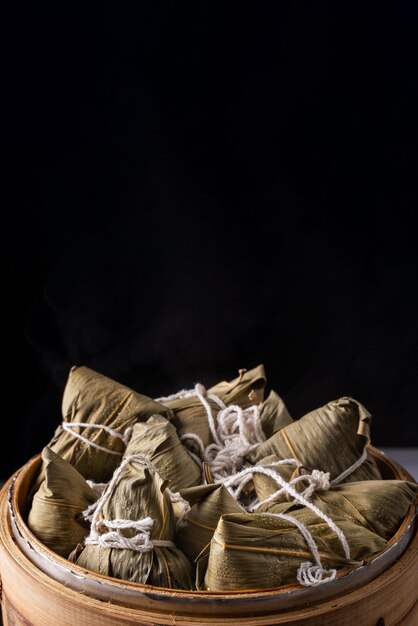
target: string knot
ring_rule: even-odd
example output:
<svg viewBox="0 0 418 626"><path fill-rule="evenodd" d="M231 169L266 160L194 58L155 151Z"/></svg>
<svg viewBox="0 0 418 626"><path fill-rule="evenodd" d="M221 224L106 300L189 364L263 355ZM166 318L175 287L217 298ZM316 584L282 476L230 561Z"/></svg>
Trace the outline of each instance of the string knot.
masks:
<svg viewBox="0 0 418 626"><path fill-rule="evenodd" d="M309 486L302 493L305 498L309 500L315 491L327 491L331 487L330 478L330 472L324 472L315 468L310 474L302 475L301 478L309 480Z"/></svg>
<svg viewBox="0 0 418 626"><path fill-rule="evenodd" d="M140 552L146 552L151 550L155 547L174 547L172 540L151 539L150 534L153 527L154 521L151 517L135 520L119 518L115 519L100 519L104 506L109 499L123 471L128 464L135 462L143 465L152 471L156 471L155 467L143 454L135 454L124 458L122 462L115 471L110 482L104 489L99 499L84 512L85 519L91 520L90 533L83 542L87 545L98 545L105 548L128 549ZM122 534L121 530L134 530L139 531L132 537L128 537ZM102 533L100 531L104 526L109 531Z"/></svg>
<svg viewBox="0 0 418 626"><path fill-rule="evenodd" d="M150 535L154 522L153 518L147 517L140 520L116 519L112 520L104 519L99 524L111 530L102 534L95 532L87 537L85 541L85 545L98 545L104 548L129 549L139 552L147 552L151 550L156 546L163 547L174 547L174 542L166 540L151 540ZM127 537L119 531L128 529L139 531L132 537Z"/></svg>
<svg viewBox="0 0 418 626"><path fill-rule="evenodd" d="M301 564L297 572L297 579L300 584L304 586L315 586L330 582L336 578L336 569L330 569L328 570L319 565L315 565L311 562L307 561Z"/></svg>
<svg viewBox="0 0 418 626"><path fill-rule="evenodd" d="M311 473L311 482L315 489L316 490L320 490L324 491L329 490L331 485L330 482L330 472L324 472L315 468Z"/></svg>

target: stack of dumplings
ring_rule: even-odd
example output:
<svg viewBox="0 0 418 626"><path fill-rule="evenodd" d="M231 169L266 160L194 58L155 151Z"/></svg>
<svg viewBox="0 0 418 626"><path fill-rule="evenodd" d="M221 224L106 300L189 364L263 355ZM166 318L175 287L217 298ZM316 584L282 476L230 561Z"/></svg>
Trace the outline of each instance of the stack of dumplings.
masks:
<svg viewBox="0 0 418 626"><path fill-rule="evenodd" d="M120 579L163 588L222 592L269 589L288 584L311 586L325 584L361 565L384 550L417 499L418 485L412 482L382 479L378 466L369 451L371 415L357 400L347 397L334 400L294 421L276 391L265 394L266 378L262 364L252 370L239 370L239 375L229 382L223 381L207 389L200 382L189 389L153 400L85 367L72 367L63 396L63 418L49 444L43 450L40 471L31 489L27 523L33 534L51 550L87 570Z"/></svg>

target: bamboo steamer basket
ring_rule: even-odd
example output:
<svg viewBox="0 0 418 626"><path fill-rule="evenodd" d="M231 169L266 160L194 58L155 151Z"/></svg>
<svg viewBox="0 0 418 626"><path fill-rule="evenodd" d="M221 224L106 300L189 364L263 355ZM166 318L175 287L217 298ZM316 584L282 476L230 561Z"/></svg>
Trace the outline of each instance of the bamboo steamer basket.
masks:
<svg viewBox="0 0 418 626"><path fill-rule="evenodd" d="M335 581L313 588L303 588L295 584L268 590L220 593L176 591L122 581L90 572L58 556L37 540L25 524L27 495L41 463L38 455L32 459L7 482L0 493L0 578L2 582L1 606L4 626L91 626L166 625L189 626L200 625L225 626L235 624L239 620L241 626L282 625L303 626L418 626L418 538L415 505L411 508L401 526L384 551L353 571L341 571ZM399 464L375 448L369 447L384 477L415 481Z"/></svg>

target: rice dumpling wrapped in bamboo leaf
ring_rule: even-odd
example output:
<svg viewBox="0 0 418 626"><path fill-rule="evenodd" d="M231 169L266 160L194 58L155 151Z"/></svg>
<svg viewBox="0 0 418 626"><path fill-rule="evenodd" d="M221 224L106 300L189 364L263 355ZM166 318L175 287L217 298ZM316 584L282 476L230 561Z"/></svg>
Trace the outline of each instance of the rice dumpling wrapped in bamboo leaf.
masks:
<svg viewBox="0 0 418 626"><path fill-rule="evenodd" d="M219 521L210 546L208 566L202 587L210 591L249 590L272 588L285 584L297 583L297 571L302 564L313 557L303 536L297 527L285 519L264 514L245 514L224 515ZM353 566L360 561L384 549L386 545L386 541L366 528L342 518L335 518L335 522L346 536L351 552L351 559L347 560L337 535L317 515L307 508L302 508L292 512L292 516L307 527L318 546L321 559L325 567L340 569L347 566ZM286 511L287 503L281 505Z"/></svg>
<svg viewBox="0 0 418 626"><path fill-rule="evenodd" d="M418 484L399 480L372 480L370 481L360 481L338 485L327 491L317 491L311 497L311 502L332 518L342 517L364 526L371 531L388 540L395 534L415 500L418 492ZM283 507L275 503L267 503L261 505L257 512L283 512ZM289 505L285 512L289 512L301 506L296 503Z"/></svg>
<svg viewBox="0 0 418 626"><path fill-rule="evenodd" d="M176 537L176 543L192 562L196 559L206 545L210 543L219 520L222 515L230 513L240 513L245 511L222 484L209 484L192 487L181 492L182 497L191 504L190 510L183 519Z"/></svg>
<svg viewBox="0 0 418 626"><path fill-rule="evenodd" d="M360 480L380 479L381 475L375 462L367 452L366 446L370 443L370 425L371 415L361 404L352 398L343 397L309 413L300 419L280 430L267 440L261 444L251 457L251 461L255 463L272 454L282 459L295 458L308 468L321 470L330 473L331 480L338 479L342 482L350 482ZM346 476L342 474L360 459L366 457L359 467Z"/></svg>
<svg viewBox="0 0 418 626"><path fill-rule="evenodd" d="M214 394L220 398L225 405L236 404L243 408L262 402L266 380L263 364L259 366L249 371L241 370L239 376L230 382L223 381L208 389L208 394ZM204 447L208 446L213 441L208 422L207 412L201 402L195 395L186 397L160 401L174 412L173 423L177 429L180 438L186 434L192 433L197 435L202 442ZM215 419L221 407L209 397L207 399Z"/></svg>
<svg viewBox="0 0 418 626"><path fill-rule="evenodd" d="M136 421L146 421L151 415L158 413L169 419L172 415L170 410L159 403L85 367L78 367L71 370L64 393L62 407L64 421L48 446L77 469L85 478L100 482L107 482L120 461L125 450L130 430ZM42 480L42 471L38 483Z"/></svg>
<svg viewBox="0 0 418 626"><path fill-rule="evenodd" d="M59 555L66 557L89 533L89 526L82 516L82 512L95 502L97 496L87 482L76 469L46 446L42 453L42 457L45 469L45 479L33 499L28 519L28 525L32 532L47 546Z"/></svg>
<svg viewBox="0 0 418 626"><path fill-rule="evenodd" d="M124 460L114 474L93 517L90 535L86 538L84 547L80 547L71 554L69 558L81 566L102 574L129 581L176 589L190 589L194 588L191 562L174 544L175 520L169 495L166 489L166 483L153 469L149 461L141 455L130 455L128 449Z"/></svg>
<svg viewBox="0 0 418 626"><path fill-rule="evenodd" d="M201 469L180 441L175 428L167 419L159 415L153 415L145 422L135 424L133 430L129 446L131 453L140 453L147 457L155 466L161 477L169 482L170 490L176 492L201 483Z"/></svg>
<svg viewBox="0 0 418 626"><path fill-rule="evenodd" d="M262 428L266 438L270 438L273 434L292 423L293 421L281 397L273 390L272 390L268 396L260 406L260 419Z"/></svg>

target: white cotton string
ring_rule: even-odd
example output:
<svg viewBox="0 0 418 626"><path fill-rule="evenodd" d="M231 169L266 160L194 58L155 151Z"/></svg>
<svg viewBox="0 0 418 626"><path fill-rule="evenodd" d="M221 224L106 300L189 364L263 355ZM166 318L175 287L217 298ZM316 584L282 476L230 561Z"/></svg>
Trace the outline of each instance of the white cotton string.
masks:
<svg viewBox="0 0 418 626"><path fill-rule="evenodd" d="M62 425L66 430L78 427L84 427L82 428L92 429L103 430L113 437L121 439L126 446L128 442L132 431L131 427L126 428L123 434L113 429L107 425L103 424L99 424L84 422L63 422Z"/></svg>
<svg viewBox="0 0 418 626"><path fill-rule="evenodd" d="M301 564L297 572L297 579L300 584L304 586L314 586L326 583L335 579L337 573L336 569L324 569L322 565L318 548L316 543L312 535L306 526L301 522L292 516L287 514L263 513L265 515L281 518L291 523L296 526L304 538L314 558L315 564L308 561Z"/></svg>
<svg viewBox="0 0 418 626"><path fill-rule="evenodd" d="M98 498L102 495L104 490L107 485L107 483L97 483L92 480L89 479L85 482L87 482L89 486L92 490L97 498Z"/></svg>
<svg viewBox="0 0 418 626"><path fill-rule="evenodd" d="M253 476L249 475L244 477L243 478L243 479L236 490L234 491L233 496L237 501L247 485L252 482L252 477Z"/></svg>
<svg viewBox="0 0 418 626"><path fill-rule="evenodd" d="M169 489L167 488L168 493L173 504L178 504L181 514L183 515L187 514L190 510L190 505L188 501L183 498L179 492L173 492Z"/></svg>
<svg viewBox="0 0 418 626"><path fill-rule="evenodd" d="M309 474L304 474L289 481L289 485L293 487L301 482L309 482L308 487L300 493L306 500L310 499L314 491L325 491L329 489L331 485L329 480L330 476L329 472L324 472L315 469ZM287 491L285 487L281 487L280 489L273 493L263 500L257 503L252 510L256 510L263 504L277 501L277 498ZM238 488L235 494L238 492Z"/></svg>
<svg viewBox="0 0 418 626"><path fill-rule="evenodd" d="M114 530L94 537L88 536L85 541L85 545L99 545L105 548L128 549L140 552L146 552L151 550L155 547L174 547L174 542L167 540L150 539L150 533L152 529L154 521L152 518L148 517L138 521L121 519L109 520L103 520L101 525ZM119 533L119 529L132 529L140 532L129 538Z"/></svg>
<svg viewBox="0 0 418 626"><path fill-rule="evenodd" d="M99 445L72 429L81 427L88 429L94 429L103 430L115 438L119 438L126 446L128 444L132 429L131 427L126 428L123 434L120 433L106 425L102 424L93 424L81 422L67 422L63 421L61 426L63 430L92 447L107 453L118 456L122 456L123 452L114 451Z"/></svg>
<svg viewBox="0 0 418 626"><path fill-rule="evenodd" d="M215 421L213 417L212 409L209 403L206 398L207 393L205 387L200 383L195 384L195 390L196 396L200 401L205 409L207 413L209 429L215 442L218 446L222 446L216 427ZM213 394L209 394L214 398L221 400ZM222 403L221 410L226 408L224 404L220 401Z"/></svg>
<svg viewBox="0 0 418 626"><path fill-rule="evenodd" d="M326 522L331 529L338 537L342 545L346 559L350 559L350 549L343 531L335 524L331 518L321 511L318 507L308 500L301 494L296 491L292 485L285 481L281 475L268 467L258 466L254 466L243 470L234 476L232 476L223 481L225 486L229 488L233 487L234 483L240 484L241 480L243 476L252 475L256 473L263 474L275 480L288 493L297 501L309 509Z"/></svg>
<svg viewBox="0 0 418 626"><path fill-rule="evenodd" d="M180 441L188 441L186 440L194 441L197 445L199 450L200 456L196 454L186 445L185 448L189 454L195 461L200 467L203 467L203 463L202 458L204 458L205 449L201 440L196 434L192 433L187 433L180 436Z"/></svg>
<svg viewBox="0 0 418 626"><path fill-rule="evenodd" d="M198 397L197 389L195 388L199 387L202 394L206 395L222 408L226 406L220 398L214 394L210 393L207 393L204 387L201 383L197 383L193 389L184 389L172 394L168 396L160 397L155 399L156 402L167 402L179 399L195 397Z"/></svg>
<svg viewBox="0 0 418 626"><path fill-rule="evenodd" d="M304 474L289 481L289 485L294 486L301 482L307 481L310 485L301 493L307 500L310 499L314 491L326 491L332 486L340 483L363 463L367 457L367 450L365 449L359 459L336 478L330 481L330 473L315 469L311 473ZM278 497L282 495L286 490L281 488L266 498L255 505L254 510L258 508L263 504L276 501ZM270 463L267 467L288 463L296 460L288 459L288 460ZM240 487L235 491L235 495L241 492ZM302 466L300 462L298 466Z"/></svg>
<svg viewBox="0 0 418 626"><path fill-rule="evenodd" d="M97 483L89 479L86 481L92 490L97 499L98 499L102 496L103 492L107 485L107 483ZM82 512L82 517L87 521L91 521L95 510L96 509L98 500L94 501L87 509Z"/></svg>
<svg viewBox="0 0 418 626"><path fill-rule="evenodd" d="M231 494L236 500L238 500L245 488L252 480L252 474L244 475L241 478L234 481L234 487L236 487L234 490L230 489L229 490ZM266 467L274 467L284 465L294 465L297 467L302 467L302 464L297 460L293 458L288 458L290 459L286 459L269 463ZM276 496L283 492L283 488L278 491L280 492L276 492L271 496L267 499L259 503L260 505L267 501L273 501ZM226 479L238 476L236 472L230 476L227 476ZM254 506L258 504L257 498L253 504L251 505ZM225 477L224 477L218 482L225 482ZM294 484L291 480L289 484Z"/></svg>
<svg viewBox="0 0 418 626"><path fill-rule="evenodd" d="M196 449L190 450L190 446L186 446L193 459L201 466L205 461L210 465L214 480L219 480L236 473L242 468L246 457L262 443L265 439L260 420L259 408L256 404L244 409L237 405L226 406L222 400L214 394L207 391L202 384L197 383L193 390L184 390L166 397L156 399L160 401L169 401L174 399L195 397L199 400L206 411L209 429L214 442L205 447L200 437L194 433L185 433L180 437L181 441L190 441L197 445ZM209 400L216 404L220 409L215 420Z"/></svg>
<svg viewBox="0 0 418 626"><path fill-rule="evenodd" d="M81 514L84 520L91 522L94 513L97 507L97 501L93 503L86 509Z"/></svg>
<svg viewBox="0 0 418 626"><path fill-rule="evenodd" d="M235 482L234 485L238 485L235 490L231 494L237 501L247 485L252 482L252 475L250 474L242 477L241 482ZM273 461L265 467L277 467L283 465L293 465L297 467L302 467L302 464L297 460L292 458L277 461ZM261 504L267 501L273 501L273 496L275 497L279 495L277 491L273 494L268 499L261 501L263 502L258 503L257 499L251 503L251 509L258 504L262 505ZM282 493L284 489L279 489L280 493ZM291 480L289 484L294 484Z"/></svg>
<svg viewBox="0 0 418 626"><path fill-rule="evenodd" d="M302 492L302 496L309 500L315 491L325 491L329 490L331 485L330 480L330 472L324 472L320 470L315 469L309 474L299 477L306 480L307 479L310 485Z"/></svg>
<svg viewBox="0 0 418 626"><path fill-rule="evenodd" d="M193 389L184 389L177 392L167 396L163 396L155 399L156 402L169 402L174 400L179 399L194 397L196 396L195 390Z"/></svg>
<svg viewBox="0 0 418 626"><path fill-rule="evenodd" d="M170 497L172 504L176 504L178 508L180 515L176 523L176 529L178 530L186 525L185 517L190 511L191 507L188 501L183 498L179 492L173 492L167 487L167 491Z"/></svg>
<svg viewBox="0 0 418 626"><path fill-rule="evenodd" d="M309 561L305 561L299 566L297 573L297 579L300 584L304 586L315 586L330 582L336 578L337 570L333 569L326 570L320 565L315 565Z"/></svg>
<svg viewBox="0 0 418 626"><path fill-rule="evenodd" d="M85 540L85 545L100 545L101 547L134 550L140 552L146 552L151 550L155 547L172 547L175 545L172 541L164 540L151 539L150 535L154 522L153 518L147 517L141 520L114 519L114 520L99 519L104 506L109 499L124 469L129 463L136 462L146 466L154 472L157 471L155 467L143 454L135 454L125 458L115 471L110 482L97 502L91 518L91 526L90 533ZM119 532L121 529L131 529L139 531L132 538L126 537ZM98 529L103 526L111 530L101 534Z"/></svg>
<svg viewBox="0 0 418 626"><path fill-rule="evenodd" d="M360 458L356 462L341 473L341 474L331 481L331 485L336 485L343 481L348 476L352 473L359 467L362 465L367 458L368 454L367 448L364 448L363 452Z"/></svg>
<svg viewBox="0 0 418 626"><path fill-rule="evenodd" d="M267 466L266 464L265 467L274 467L284 465L293 465L298 468L304 466L301 462L294 458L290 458L286 459L281 459L283 460L269 462Z"/></svg>

